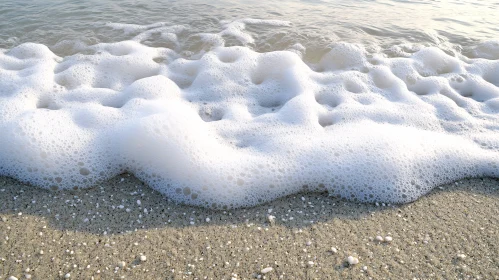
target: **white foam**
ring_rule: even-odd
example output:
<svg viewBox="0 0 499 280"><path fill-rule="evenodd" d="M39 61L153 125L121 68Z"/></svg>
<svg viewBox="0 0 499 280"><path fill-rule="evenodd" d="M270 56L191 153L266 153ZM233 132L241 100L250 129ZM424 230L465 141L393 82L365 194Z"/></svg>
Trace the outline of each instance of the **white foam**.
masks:
<svg viewBox="0 0 499 280"><path fill-rule="evenodd" d="M263 26L280 27L289 26L292 24L288 21L274 20L264 20L247 18L245 19L240 19L232 21L222 21L223 26L223 30L217 35L224 36L231 36L237 39L245 45L249 44L254 43L253 37L249 34L245 32L246 25L254 25Z"/></svg>
<svg viewBox="0 0 499 280"><path fill-rule="evenodd" d="M495 39L497 40L491 40L481 43L473 49L472 54L473 57L478 58L482 58L486 59L495 60L499 59L499 39Z"/></svg>
<svg viewBox="0 0 499 280"><path fill-rule="evenodd" d="M182 57L181 43L176 41L175 49L145 46L142 42L153 35L178 41L177 35L189 28L160 23L146 26L109 24L110 27L124 30L132 36L129 41L83 46L78 54L60 58L43 45L28 43L0 53L0 173L45 188L87 187L126 171L132 173L152 187L178 201L210 207L232 207L253 205L299 191L327 191L331 194L362 201L408 202L416 199L438 185L466 177L499 176L499 61L495 60L494 42L477 46L474 59L449 55L435 47L393 47L404 55L392 58L356 44L338 43L315 64L306 64L299 55L306 50L300 44L292 51L256 52L245 46L255 41L245 30L246 25L290 26L288 22L246 19L222 23L222 32L198 34L201 42L212 41L211 45L188 59ZM224 47L226 36L239 40L242 46Z"/></svg>

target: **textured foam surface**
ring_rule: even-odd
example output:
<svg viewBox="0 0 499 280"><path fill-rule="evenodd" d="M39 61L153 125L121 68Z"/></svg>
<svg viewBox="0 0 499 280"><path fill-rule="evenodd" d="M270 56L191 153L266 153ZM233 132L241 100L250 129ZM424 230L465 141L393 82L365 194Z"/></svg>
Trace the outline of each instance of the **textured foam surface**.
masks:
<svg viewBox="0 0 499 280"><path fill-rule="evenodd" d="M130 172L155 189L180 202L212 207L235 207L252 205L301 191L327 191L331 194L360 201L411 202L438 185L466 177L499 175L499 47L498 41L485 42L475 47L472 57L452 56L435 47L394 46L392 56L355 44L337 43L315 63L305 63L301 57L305 49L298 45L291 50L257 53L250 48L254 38L245 30L247 25L274 27L289 26L289 22L245 19L223 23L219 34L197 34L201 44L196 53L183 49L177 37L188 27L161 23L144 26L112 23L107 26L130 33L130 40L89 46L74 44L71 56L59 57L43 44L26 43L0 53L0 173L45 188L81 188L90 186L123 172ZM170 47L153 47L142 43L153 37L161 37ZM241 46L225 47L225 41L238 40Z"/></svg>

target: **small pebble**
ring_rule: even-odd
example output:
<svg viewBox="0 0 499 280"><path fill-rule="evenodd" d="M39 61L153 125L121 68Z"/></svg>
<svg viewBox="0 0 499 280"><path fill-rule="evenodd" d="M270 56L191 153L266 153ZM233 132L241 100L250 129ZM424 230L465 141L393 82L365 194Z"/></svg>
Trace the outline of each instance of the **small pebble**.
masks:
<svg viewBox="0 0 499 280"><path fill-rule="evenodd" d="M383 242L384 240L384 238L383 237L378 235L378 236L375 237L375 240L379 242Z"/></svg>
<svg viewBox="0 0 499 280"><path fill-rule="evenodd" d="M70 273L68 273L64 275L65 280L66 279L69 279L71 277Z"/></svg>
<svg viewBox="0 0 499 280"><path fill-rule="evenodd" d="M358 258L352 257L354 256L349 256L347 259L347 263L348 261L349 265L355 265L359 263L359 262Z"/></svg>
<svg viewBox="0 0 499 280"><path fill-rule="evenodd" d="M307 264L309 267L313 267L314 266L314 262L310 261L309 260Z"/></svg>
<svg viewBox="0 0 499 280"><path fill-rule="evenodd" d="M261 270L262 275L263 274L266 274L272 271L274 269L271 267L267 267Z"/></svg>
<svg viewBox="0 0 499 280"><path fill-rule="evenodd" d="M26 279L31 279L32 278L31 274L26 274L24 275Z"/></svg>
<svg viewBox="0 0 499 280"><path fill-rule="evenodd" d="M126 265L127 264L123 261L119 261L121 262L117 262L119 263L117 264L119 268L124 268Z"/></svg>
<svg viewBox="0 0 499 280"><path fill-rule="evenodd" d="M147 259L145 255L141 255L139 258L139 259L141 262L145 262Z"/></svg>
<svg viewBox="0 0 499 280"><path fill-rule="evenodd" d="M388 243L392 241L394 239L390 236L386 236L384 240L386 241L384 242L388 242Z"/></svg>
<svg viewBox="0 0 499 280"><path fill-rule="evenodd" d="M272 215L269 215L267 216L269 223L274 224L275 223L275 219L276 217Z"/></svg>
<svg viewBox="0 0 499 280"><path fill-rule="evenodd" d="M13 276L10 276L6 279L9 280L17 280L19 279Z"/></svg>
<svg viewBox="0 0 499 280"><path fill-rule="evenodd" d="M464 260L466 257L466 255L464 254L457 254L457 258L461 260Z"/></svg>
<svg viewBox="0 0 499 280"><path fill-rule="evenodd" d="M334 247L331 247L331 252L334 254L336 254L338 250Z"/></svg>

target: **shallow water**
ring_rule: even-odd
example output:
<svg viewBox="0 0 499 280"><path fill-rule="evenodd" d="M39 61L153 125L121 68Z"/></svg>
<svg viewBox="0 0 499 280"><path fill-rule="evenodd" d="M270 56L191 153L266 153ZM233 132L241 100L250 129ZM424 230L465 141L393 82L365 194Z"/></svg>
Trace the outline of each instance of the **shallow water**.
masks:
<svg viewBox="0 0 499 280"><path fill-rule="evenodd" d="M0 3L0 48L10 48L23 42L36 42L51 46L61 41L78 39L89 43L110 42L122 39L121 33L113 31L105 27L105 22L115 22L145 25L160 22L189 25L193 33L218 31L220 20L248 18L273 19L291 21L293 26L278 29L268 28L251 30L259 34L255 49L264 51L268 50L283 49L287 46L300 43L307 47L320 48L334 42L340 41L387 46L404 43L413 43L439 45L449 43L457 49L475 45L481 41L497 38L499 31L499 2L491 1L319 1L126 1L82 1L66 0L48 1L38 0L32 1L22 0L18 1L4 0Z"/></svg>
<svg viewBox="0 0 499 280"><path fill-rule="evenodd" d="M173 1L161 4L144 1L88 1L82 4L74 1L3 1L0 5L0 118L0 173L44 188L83 188L126 171L132 173L152 187L178 201L212 207L233 207L253 205L298 192L327 190L330 194L362 201L408 202L416 199L438 185L468 177L499 176L499 47L497 3L452 1L282 1L263 4L256 1L231 2Z"/></svg>

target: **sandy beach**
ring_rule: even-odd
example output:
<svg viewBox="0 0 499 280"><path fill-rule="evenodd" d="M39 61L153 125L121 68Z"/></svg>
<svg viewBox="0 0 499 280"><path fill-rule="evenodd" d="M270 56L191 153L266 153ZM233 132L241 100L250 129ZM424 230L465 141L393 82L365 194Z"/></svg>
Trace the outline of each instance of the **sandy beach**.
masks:
<svg viewBox="0 0 499 280"><path fill-rule="evenodd" d="M90 189L71 191L50 191L28 186L10 178L0 177L0 280L12 276L23 279L302 279L499 279L499 181L494 179L471 179L440 187L413 203L399 206L363 204L349 202L321 194L298 194L249 209L219 211L174 204L127 173ZM359 263L350 265L347 260L351 256L350 260Z"/></svg>

